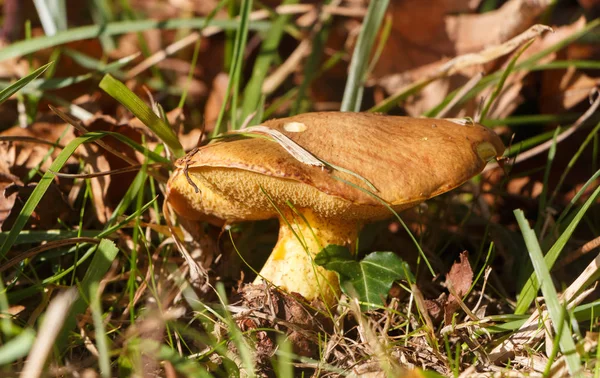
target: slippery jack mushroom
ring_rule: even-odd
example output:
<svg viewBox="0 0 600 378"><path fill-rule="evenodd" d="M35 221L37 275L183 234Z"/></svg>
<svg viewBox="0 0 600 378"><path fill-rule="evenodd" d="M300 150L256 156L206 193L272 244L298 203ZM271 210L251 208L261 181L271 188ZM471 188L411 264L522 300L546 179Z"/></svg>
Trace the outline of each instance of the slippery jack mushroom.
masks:
<svg viewBox="0 0 600 378"><path fill-rule="evenodd" d="M392 215L381 199L396 211L401 211L454 188L480 172L489 160L502 155L505 147L496 134L482 126L461 120L424 119L349 112L318 112L267 121L262 126L279 132L334 169L310 165L300 161L271 138L226 138L198 149L176 162L176 169L169 181L167 189L169 203L180 216L192 220L201 220L218 224L279 218L280 226L278 242L254 283L267 281L286 291L299 293L310 301L319 297L328 305L334 305L340 288L336 274L314 265L312 259L322 248L330 244L352 246L362 226L369 221L386 218Z"/></svg>

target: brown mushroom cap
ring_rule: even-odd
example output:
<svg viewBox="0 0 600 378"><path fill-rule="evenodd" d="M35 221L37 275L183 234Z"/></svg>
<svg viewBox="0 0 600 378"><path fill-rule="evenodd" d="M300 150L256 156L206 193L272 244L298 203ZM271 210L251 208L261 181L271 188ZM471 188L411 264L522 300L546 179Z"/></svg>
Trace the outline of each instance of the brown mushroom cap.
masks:
<svg viewBox="0 0 600 378"><path fill-rule="evenodd" d="M262 124L267 127L279 131L321 160L353 172L372 183L378 191L372 191L364 180L344 172L308 165L297 160L275 141L263 138L228 139L207 145L177 162L178 169L169 183L169 200L179 214L189 218L204 219L215 217L228 221L265 219L278 214L261 188L269 195L278 206L290 200L295 206L312 209L325 217L342 216L353 219L370 219L390 216L389 212L378 199L366 192L373 192L398 211L455 188L481 171L489 159L503 153L504 146L496 134L482 126L473 123L436 119L420 119L363 113L335 112L319 112L272 120ZM197 195L188 178L194 181L202 193Z"/></svg>

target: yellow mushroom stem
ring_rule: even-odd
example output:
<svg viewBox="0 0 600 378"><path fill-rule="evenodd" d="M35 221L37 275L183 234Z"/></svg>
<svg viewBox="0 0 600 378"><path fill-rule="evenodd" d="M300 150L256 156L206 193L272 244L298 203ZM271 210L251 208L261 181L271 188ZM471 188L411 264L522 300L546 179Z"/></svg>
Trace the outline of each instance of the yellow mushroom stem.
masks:
<svg viewBox="0 0 600 378"><path fill-rule="evenodd" d="M284 219L279 218L280 224L279 237L276 246L254 282L257 285L265 280L288 292L295 292L300 294L309 301L319 298L326 304L330 306L336 303L340 292L338 276L334 273L314 264L313 257L329 244L334 244L352 247L356 239L361 225L355 220L346 220L341 217L335 218L321 218L309 209L296 209L284 212Z"/></svg>

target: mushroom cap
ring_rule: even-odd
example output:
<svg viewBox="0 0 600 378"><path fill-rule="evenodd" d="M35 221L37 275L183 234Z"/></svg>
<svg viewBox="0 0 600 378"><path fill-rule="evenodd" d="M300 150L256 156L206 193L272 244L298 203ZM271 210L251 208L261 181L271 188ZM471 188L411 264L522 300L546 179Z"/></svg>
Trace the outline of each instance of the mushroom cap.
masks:
<svg viewBox="0 0 600 378"><path fill-rule="evenodd" d="M267 121L262 125L278 131L322 161L355 173L359 177L340 170L315 166L300 162L275 141L268 138L224 139L198 149L176 162L177 169L169 182L169 200L179 214L192 219L254 220L270 218L278 215L270 200L279 206L289 201L299 207L311 208L325 216L343 216L353 219L381 218L391 215L382 200L398 211L455 188L481 171L489 159L502 155L505 146L494 132L478 124L456 120L415 118L362 113L338 112L318 112ZM192 179L202 192L197 194L188 179ZM375 191L371 189L365 180L373 184Z"/></svg>

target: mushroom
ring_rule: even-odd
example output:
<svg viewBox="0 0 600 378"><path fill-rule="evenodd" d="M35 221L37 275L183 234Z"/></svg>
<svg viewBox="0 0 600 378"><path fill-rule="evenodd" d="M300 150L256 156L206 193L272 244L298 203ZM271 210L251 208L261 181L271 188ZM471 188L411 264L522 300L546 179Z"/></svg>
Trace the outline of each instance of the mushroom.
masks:
<svg viewBox="0 0 600 378"><path fill-rule="evenodd" d="M327 165L321 166L307 164L288 152L285 146L268 137L246 138L224 138L196 150L176 162L176 169L168 183L167 194L169 203L180 216L192 220L227 223L279 218L280 226L278 242L254 283L267 281L286 291L299 293L309 301L319 298L329 305L334 304L339 293L337 274L314 265L312 259L321 249L330 244L352 246L362 226L367 222L392 216L387 204L398 212L457 187L481 171L489 160L503 154L504 145L496 134L482 126L463 120L424 119L363 113L337 112L318 112L267 121L260 128L278 132Z"/></svg>

